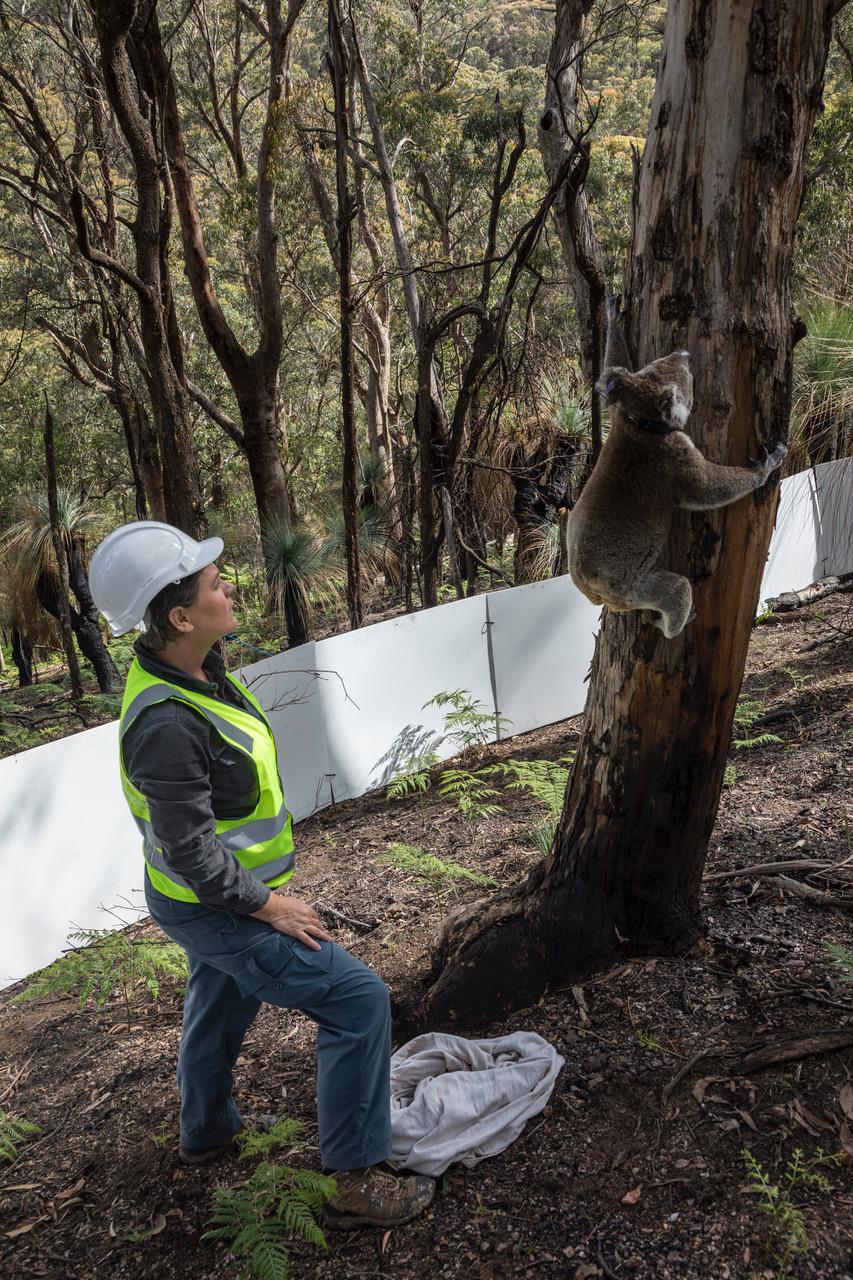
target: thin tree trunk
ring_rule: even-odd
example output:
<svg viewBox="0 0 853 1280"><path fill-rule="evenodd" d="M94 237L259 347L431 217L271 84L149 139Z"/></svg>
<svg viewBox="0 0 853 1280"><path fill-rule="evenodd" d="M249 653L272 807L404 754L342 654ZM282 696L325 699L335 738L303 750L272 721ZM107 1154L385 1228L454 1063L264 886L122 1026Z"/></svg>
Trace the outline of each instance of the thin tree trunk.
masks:
<svg viewBox="0 0 853 1280"><path fill-rule="evenodd" d="M18 671L18 683L20 688L31 686L34 682L33 657L33 647L29 639L18 627L13 624L11 645L12 653L12 659Z"/></svg>
<svg viewBox="0 0 853 1280"><path fill-rule="evenodd" d="M114 259L91 247L80 190L75 190L72 203L80 250L87 259L117 274L136 291L139 304L142 342L146 359L148 386L155 413L163 470L165 507L168 519L191 534L204 534L206 526L200 480L193 455L191 431L181 353L172 314L167 252L169 232L168 207L161 197L159 116L156 111L156 96L144 92L134 74L126 46L133 26L141 20L143 27L152 14L140 15L135 0L91 0L107 94L132 156L135 173L137 202L132 230L136 253L136 272L130 272Z"/></svg>
<svg viewBox="0 0 853 1280"><path fill-rule="evenodd" d="M603 252L594 229L584 188L586 165L573 169L553 207L553 219L573 285L580 343L581 368L588 386L592 388L600 373L606 282ZM554 34L547 64L545 101L539 127L539 142L546 173L552 184L581 131L578 109L578 92L581 80L586 20L595 0L557 0ZM597 459L601 446L600 402L591 392L592 463Z"/></svg>
<svg viewBox="0 0 853 1280"><path fill-rule="evenodd" d="M81 547L78 539L72 537L68 551L69 582L80 609L71 609L71 622L80 650L93 667L101 694L111 692L121 684L121 678L110 654L103 641L99 625L99 612L90 592L88 577L84 567Z"/></svg>
<svg viewBox="0 0 853 1280"><path fill-rule="evenodd" d="M74 645L70 614L68 565L58 510L57 483L54 443L54 424L49 404L45 398L45 422L43 435L46 465L46 477L51 535L59 581L59 601L58 620L68 665L72 696L76 701L83 697L83 689L78 659Z"/></svg>
<svg viewBox="0 0 853 1280"><path fill-rule="evenodd" d="M698 617L677 639L668 641L638 615L605 614L594 660L584 727L552 853L522 886L450 917L437 957L434 986L418 1010L418 1021L475 1023L499 1009L532 1003L548 983L576 981L620 956L676 952L690 946L700 933L699 890L709 837L714 821L779 486L772 484L722 511L677 515L663 564L693 580ZM834 5L831 0L780 2L769 22L764 0L733 6L726 0L685 0L669 7L662 60L643 157L626 286L638 365L681 346L691 350L696 385L690 434L712 460L739 464L786 433L790 409L794 319L790 293L794 236L807 146L820 100Z"/></svg>
<svg viewBox="0 0 853 1280"><path fill-rule="evenodd" d="M344 42L342 15L337 0L328 0L329 68L333 87L336 155L337 229L341 328L340 343L343 462L342 500L344 521L347 582L347 600L350 629L360 628L363 620L357 517L357 475L358 455L353 391L354 379L352 280L352 224L355 214L354 200L348 184L347 152L349 111L347 97L350 80L349 55Z"/></svg>

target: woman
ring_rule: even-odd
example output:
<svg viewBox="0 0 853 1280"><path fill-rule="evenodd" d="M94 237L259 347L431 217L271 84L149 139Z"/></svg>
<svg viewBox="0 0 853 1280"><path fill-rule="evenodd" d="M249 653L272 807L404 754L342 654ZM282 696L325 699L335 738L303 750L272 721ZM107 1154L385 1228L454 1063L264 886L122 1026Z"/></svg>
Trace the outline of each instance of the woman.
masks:
<svg viewBox="0 0 853 1280"><path fill-rule="evenodd" d="M188 954L189 972L177 1074L180 1097L180 1159L193 1165L225 1154L243 1124L233 1097L233 1068L247 1030L263 1002L301 1010L317 1023L317 1096L320 1149L324 1168L335 1175L339 1191L326 1207L326 1222L334 1227L391 1226L414 1218L431 1200L435 1184L424 1176L395 1176L380 1167L390 1150L390 1014L387 988L371 970L332 941L313 908L301 900L274 892L294 875L292 821L285 804L272 731L256 698L228 672L214 645L235 626L232 585L221 577L215 562L224 547L219 537L198 542L165 523L145 521L119 527L98 546L90 565L93 598L116 636L137 626L141 633L128 675L120 722L122 788L143 839L146 899L153 919Z"/></svg>

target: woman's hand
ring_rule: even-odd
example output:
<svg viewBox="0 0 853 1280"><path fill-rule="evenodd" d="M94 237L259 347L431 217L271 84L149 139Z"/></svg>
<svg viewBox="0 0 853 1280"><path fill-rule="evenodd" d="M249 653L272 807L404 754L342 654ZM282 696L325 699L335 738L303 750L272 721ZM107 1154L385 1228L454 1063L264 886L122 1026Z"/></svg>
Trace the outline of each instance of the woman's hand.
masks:
<svg viewBox="0 0 853 1280"><path fill-rule="evenodd" d="M267 902L257 911L251 913L252 917L271 924L278 931L295 938L312 949L320 950L320 944L316 939L328 941L332 940L313 908L299 899L281 896L271 892Z"/></svg>

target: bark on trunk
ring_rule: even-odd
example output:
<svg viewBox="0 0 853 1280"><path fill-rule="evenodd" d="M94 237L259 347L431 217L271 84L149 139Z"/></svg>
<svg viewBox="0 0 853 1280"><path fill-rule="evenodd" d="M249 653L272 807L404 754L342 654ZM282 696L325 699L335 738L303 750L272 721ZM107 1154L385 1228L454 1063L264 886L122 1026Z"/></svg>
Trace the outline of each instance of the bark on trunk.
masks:
<svg viewBox="0 0 853 1280"><path fill-rule="evenodd" d="M663 563L693 580L698 617L672 642L636 615L605 614L594 661L584 726L553 851L525 883L450 919L437 957L435 983L415 1015L434 1027L451 1022L473 1025L500 1009L532 1003L548 983L575 981L623 954L673 953L691 945L700 932L699 890L709 836L716 814L731 731L779 486L772 484L722 511L678 515ZM662 60L643 160L626 288L638 365L682 346L692 351L695 385L690 434L711 460L740 464L785 433L790 409L793 314L790 293L793 245L806 147L819 105L833 10L831 0L752 1L735 7L724 0L685 0L669 7Z"/></svg>
<svg viewBox="0 0 853 1280"><path fill-rule="evenodd" d="M348 51L344 42L342 17L337 0L328 0L329 64L334 100L335 140L336 156L337 234L341 332L340 343L343 456L342 502L345 530L345 551L347 582L347 600L350 629L358 629L362 624L361 577L357 521L357 486L356 471L358 460L354 403L354 373L352 283L352 222L355 215L354 201L349 189L347 155L349 113L347 99L350 80Z"/></svg>
<svg viewBox="0 0 853 1280"><path fill-rule="evenodd" d="M257 348L250 353L236 336L223 311L213 285L203 227L181 125L175 81L154 13L140 34L139 46L162 104L165 146L180 221L185 269L203 331L234 392L240 412L245 450L262 530L272 517L292 523L292 505L281 453L282 442L279 367L283 342L281 291L277 260L276 178L273 154L284 92L287 46L290 32L302 6L301 0L292 0L285 19L280 0L268 0L266 29L269 48L269 85L266 114L257 161L257 231L251 278L251 294L258 316ZM299 634L305 634L305 620L299 608Z"/></svg>
<svg viewBox="0 0 853 1280"><path fill-rule="evenodd" d="M81 251L91 261L116 273L135 289L139 302L142 342L146 358L148 385L156 418L163 469L165 506L168 519L191 534L201 535L206 531L201 485L192 450L192 438L180 349L174 325L167 257L169 230L168 203L162 199L159 153L160 123L156 95L146 93L133 72L127 48L132 28L141 23L143 30L151 12L140 14L135 0L92 0L106 91L133 160L137 194L136 216L132 226L136 255L136 272L132 273L90 246L80 191L75 192L75 219Z"/></svg>
<svg viewBox="0 0 853 1280"><path fill-rule="evenodd" d="M573 169L553 207L553 219L573 285L579 337L581 368L588 385L593 386L600 372L606 282L603 251L594 229L584 188L586 165ZM548 60L544 108L539 127L539 143L545 170L550 182L555 181L562 163L581 133L578 111L578 91L581 80L586 18L593 6L593 0L557 0L554 34ZM593 392L591 426L593 461L597 458L601 444L600 405Z"/></svg>
<svg viewBox="0 0 853 1280"><path fill-rule="evenodd" d="M54 444L54 426L50 406L46 402L43 438L46 464L46 476L51 536L58 576L58 609L57 616L68 666L72 697L77 700L83 697L83 690L78 659L74 646L69 603L69 580L65 544L58 511L57 481Z"/></svg>
<svg viewBox="0 0 853 1280"><path fill-rule="evenodd" d="M31 686L34 682L33 653L33 646L29 639L17 626L13 625L11 645L12 651L12 659L18 671L18 683L20 688Z"/></svg>
<svg viewBox="0 0 853 1280"><path fill-rule="evenodd" d="M69 582L80 609L71 611L71 622L80 650L93 667L100 693L112 692L121 685L121 678L111 656L102 639L99 623L99 612L90 591L87 573L84 567L82 550L78 539L72 538L68 553Z"/></svg>

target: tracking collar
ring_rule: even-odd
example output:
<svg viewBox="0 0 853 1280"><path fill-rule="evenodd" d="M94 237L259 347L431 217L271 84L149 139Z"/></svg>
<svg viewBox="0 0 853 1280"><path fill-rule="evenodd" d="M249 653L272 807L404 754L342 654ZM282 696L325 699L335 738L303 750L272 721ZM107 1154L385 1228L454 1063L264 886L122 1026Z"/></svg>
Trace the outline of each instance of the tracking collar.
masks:
<svg viewBox="0 0 853 1280"><path fill-rule="evenodd" d="M672 426L660 420L633 417L626 414L625 416L636 426L644 430L654 434L671 434L681 429Z"/></svg>

